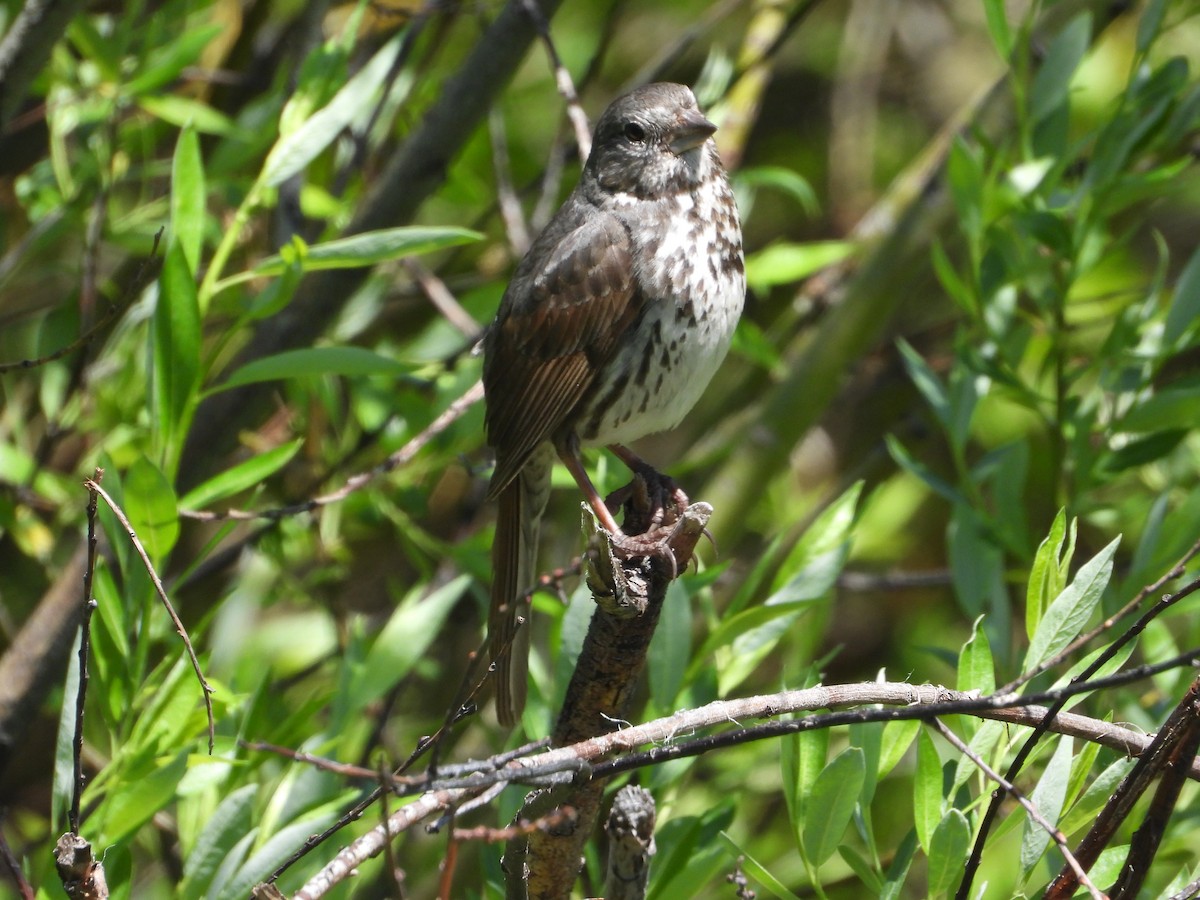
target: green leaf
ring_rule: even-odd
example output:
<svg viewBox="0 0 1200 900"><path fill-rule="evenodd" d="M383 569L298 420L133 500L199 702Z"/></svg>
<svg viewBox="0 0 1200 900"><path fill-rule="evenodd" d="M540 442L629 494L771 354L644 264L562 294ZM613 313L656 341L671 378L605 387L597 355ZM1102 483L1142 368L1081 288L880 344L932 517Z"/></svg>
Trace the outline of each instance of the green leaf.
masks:
<svg viewBox="0 0 1200 900"><path fill-rule="evenodd" d="M816 216L820 210L820 204L808 180L793 170L778 166L756 166L739 169L733 176L735 184L758 188L772 188L795 198L809 216Z"/></svg>
<svg viewBox="0 0 1200 900"><path fill-rule="evenodd" d="M1113 558L1120 541L1119 535L1094 557L1081 566L1074 579L1051 604L1033 637L1026 655L1024 671L1029 671L1045 660L1054 656L1080 634L1093 613L1112 574Z"/></svg>
<svg viewBox="0 0 1200 900"><path fill-rule="evenodd" d="M757 292L765 292L778 285L793 284L828 266L841 262L851 256L857 248L856 244L846 241L827 241L802 244L780 242L769 246L749 256L746 261L746 279L751 289Z"/></svg>
<svg viewBox="0 0 1200 900"><path fill-rule="evenodd" d="M322 375L359 376L382 374L395 375L408 374L411 370L410 366L364 348L349 346L311 348L287 351L250 362L238 369L224 382L212 391L216 392L251 383Z"/></svg>
<svg viewBox="0 0 1200 900"><path fill-rule="evenodd" d="M172 163L171 204L171 234L178 241L193 279L199 268L206 216L206 196L205 179L197 131L189 125L181 129Z"/></svg>
<svg viewBox="0 0 1200 900"><path fill-rule="evenodd" d="M899 898L918 845L917 836L915 830L910 829L896 851L892 862L887 871L885 880L879 892L879 900L895 900Z"/></svg>
<svg viewBox="0 0 1200 900"><path fill-rule="evenodd" d="M888 433L885 437L885 443L889 453L895 462L905 470L917 478L933 491L953 503L966 503L954 486L915 458L894 435Z"/></svg>
<svg viewBox="0 0 1200 900"><path fill-rule="evenodd" d="M1185 428L1178 428L1151 433L1143 437L1129 441L1118 449L1106 455L1101 464L1104 472L1114 474L1160 460L1175 450L1191 431Z"/></svg>
<svg viewBox="0 0 1200 900"><path fill-rule="evenodd" d="M1166 0L1148 0L1143 9L1138 24L1136 43L1136 49L1139 54L1145 54L1150 48L1159 35L1164 17L1166 5Z"/></svg>
<svg viewBox="0 0 1200 900"><path fill-rule="evenodd" d="M151 559L156 563L161 562L174 546L180 531L175 495L170 483L156 465L142 454L132 465L123 479L125 491L125 513Z"/></svg>
<svg viewBox="0 0 1200 900"><path fill-rule="evenodd" d="M691 651L691 636L692 620L691 597L683 579L677 579L669 585L663 604L660 621L652 637L647 656L647 676L652 698L657 707L665 712L673 711L675 702L683 683Z"/></svg>
<svg viewBox="0 0 1200 900"><path fill-rule="evenodd" d="M726 851L717 838L720 832L728 828L734 816L735 806L731 799L709 810L701 817L685 816L672 819L658 829L655 838L660 852L655 861L648 893L649 900L672 900L676 898L696 896L698 891L709 886L711 879L727 861Z"/></svg>
<svg viewBox="0 0 1200 900"><path fill-rule="evenodd" d="M195 63L208 43L224 31L225 26L218 24L189 27L173 37L166 45L155 50L147 56L140 72L124 84L123 88L128 96L134 97L155 92L176 79L185 68Z"/></svg>
<svg viewBox="0 0 1200 900"><path fill-rule="evenodd" d="M1005 0L984 0L984 9L988 30L994 45L1001 58L1007 62L1011 56L1013 47L1013 41L1007 18Z"/></svg>
<svg viewBox="0 0 1200 900"><path fill-rule="evenodd" d="M849 823L860 795L865 774L865 756L860 748L848 748L832 760L818 776L808 803L811 813L805 817L802 840L805 856L811 865L818 866L825 862L836 850Z"/></svg>
<svg viewBox="0 0 1200 900"><path fill-rule="evenodd" d="M1138 433L1158 432L1191 427L1191 423L1200 418L1200 386L1184 385L1163 390L1138 403L1120 420L1119 427L1122 431Z"/></svg>
<svg viewBox="0 0 1200 900"><path fill-rule="evenodd" d="M176 754L166 765L155 766L144 772L126 772L121 781L121 790L110 793L96 814L96 818L104 823L104 829L94 837L99 847L120 842L134 833L153 816L163 810L174 800L177 786L185 773L188 753Z"/></svg>
<svg viewBox="0 0 1200 900"><path fill-rule="evenodd" d="M415 588L400 604L373 643L361 669L356 672L347 695L352 698L356 709L360 709L378 698L409 673L439 633L445 620L472 580L470 575L461 575L424 597L422 588Z"/></svg>
<svg viewBox="0 0 1200 900"><path fill-rule="evenodd" d="M1081 13L1069 22L1056 37L1047 50L1044 60L1034 80L1030 95L1030 117L1033 124L1038 124L1057 111L1066 101L1071 81L1089 45L1092 23L1090 13Z"/></svg>
<svg viewBox="0 0 1200 900"><path fill-rule="evenodd" d="M478 232L456 227L429 227L407 226L366 232L311 246L301 245L285 248L284 254L268 257L251 270L219 281L214 294L239 283L261 277L279 275L298 262L303 271L364 267L388 260L432 252L477 241L482 237Z"/></svg>
<svg viewBox="0 0 1200 900"><path fill-rule="evenodd" d="M266 186L277 186L302 170L334 141L351 123L367 114L378 102L378 91L392 69L406 33L402 31L378 51L338 92L325 107L315 113L296 129L281 137L268 154L260 179Z"/></svg>
<svg viewBox="0 0 1200 900"><path fill-rule="evenodd" d="M732 839L725 831L721 831L719 836L730 852L734 860L741 859L741 866L745 874L755 881L773 896L782 900L799 900L798 895L789 890L781 881L772 874L749 853Z"/></svg>
<svg viewBox="0 0 1200 900"><path fill-rule="evenodd" d="M875 867L861 852L851 845L841 844L838 848L838 854L863 883L864 887L872 897L877 897L882 889L882 879Z"/></svg>
<svg viewBox="0 0 1200 900"><path fill-rule="evenodd" d="M229 853L241 838L252 829L254 807L258 792L257 784L246 784L224 797L205 824L184 865L184 879L179 888L179 896L185 900L199 900L208 895L213 877Z"/></svg>
<svg viewBox="0 0 1200 900"><path fill-rule="evenodd" d="M1064 582L1060 577L1063 547L1066 534L1066 519L1065 508L1059 509L1048 535L1039 545L1031 568L1026 595L1026 629L1028 638L1032 638L1051 600L1061 592Z"/></svg>
<svg viewBox="0 0 1200 900"><path fill-rule="evenodd" d="M957 675L957 689L964 692L976 691L984 695L992 693L996 686L994 662L987 636L982 626L984 620L982 616L976 618L970 639L964 645L960 653Z"/></svg>
<svg viewBox="0 0 1200 900"><path fill-rule="evenodd" d="M340 812L333 803L313 814L290 823L272 835L245 861L233 878L226 883L218 896L218 900L242 900L250 895L255 885L267 878L302 845L307 838L324 830L338 818Z"/></svg>
<svg viewBox="0 0 1200 900"><path fill-rule="evenodd" d="M913 782L913 800L914 824L919 841L928 854L932 851L933 836L942 819L943 803L943 785L942 764L935 746L927 730L922 728L918 737L916 769Z"/></svg>
<svg viewBox="0 0 1200 900"><path fill-rule="evenodd" d="M950 419L950 406L946 389L921 356L904 338L898 338L896 342L909 377L944 427L948 426Z"/></svg>
<svg viewBox="0 0 1200 900"><path fill-rule="evenodd" d="M901 719L886 723L883 733L883 749L880 757L878 769L880 779L884 778L902 759L913 742L921 729L921 722L916 719Z"/></svg>
<svg viewBox="0 0 1200 900"><path fill-rule="evenodd" d="M762 661L791 629L799 617L815 602L815 598L795 601L790 604L753 607L723 621L706 646L712 647L717 660L718 692L724 697L754 672Z"/></svg>
<svg viewBox="0 0 1200 900"><path fill-rule="evenodd" d="M956 598L964 612L974 619L989 610L993 613L1007 603L1003 552L988 533L975 510L964 502L954 504L948 537L951 572Z"/></svg>
<svg viewBox="0 0 1200 900"><path fill-rule="evenodd" d="M1180 339L1188 330L1193 328L1200 314L1200 249L1196 249L1191 256L1179 275L1164 326L1163 342L1166 347L1175 347Z"/></svg>
<svg viewBox="0 0 1200 900"><path fill-rule="evenodd" d="M1070 777L1073 749L1073 738L1064 735L1060 738L1055 751L1030 795L1029 799L1045 820L1056 827L1062 810ZM1027 876L1041 858L1050 840L1050 834L1041 826L1026 816L1020 855L1022 869Z"/></svg>
<svg viewBox="0 0 1200 900"><path fill-rule="evenodd" d="M151 115L171 125L181 128L189 126L201 133L239 140L243 139L236 123L231 119L205 103L190 98L174 95L149 95L138 98L137 105Z"/></svg>
<svg viewBox="0 0 1200 900"><path fill-rule="evenodd" d="M160 278L160 290L153 320L155 437L162 448L173 448L181 439L194 402L200 374L200 314L196 285L180 242L174 239L168 245ZM173 453L167 452L166 458L173 461Z"/></svg>
<svg viewBox="0 0 1200 900"><path fill-rule="evenodd" d="M829 729L811 729L793 733L782 738L781 759L783 789L790 820L798 842L802 840L802 828L808 805L808 799L817 779L827 763L829 743Z"/></svg>
<svg viewBox="0 0 1200 900"><path fill-rule="evenodd" d="M928 851L928 896L934 898L945 895L958 883L962 876L970 838L970 827L964 814L956 808L952 808L946 814L932 835Z"/></svg>
<svg viewBox="0 0 1200 900"><path fill-rule="evenodd" d="M303 437L297 439L244 461L225 471L214 476L193 489L178 502L181 509L198 510L218 500L238 493L261 483L287 464L295 455L304 442Z"/></svg>

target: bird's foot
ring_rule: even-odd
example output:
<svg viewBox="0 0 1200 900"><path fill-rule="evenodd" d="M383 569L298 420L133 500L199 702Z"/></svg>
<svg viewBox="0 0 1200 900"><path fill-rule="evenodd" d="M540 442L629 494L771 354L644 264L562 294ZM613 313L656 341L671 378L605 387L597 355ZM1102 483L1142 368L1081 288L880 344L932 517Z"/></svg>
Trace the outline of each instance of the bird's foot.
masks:
<svg viewBox="0 0 1200 900"><path fill-rule="evenodd" d="M610 494L606 501L607 507L615 513L619 510L623 511L623 533L647 537L665 532L669 532L689 505L688 497L671 478L643 463L634 469L634 479L627 485Z"/></svg>

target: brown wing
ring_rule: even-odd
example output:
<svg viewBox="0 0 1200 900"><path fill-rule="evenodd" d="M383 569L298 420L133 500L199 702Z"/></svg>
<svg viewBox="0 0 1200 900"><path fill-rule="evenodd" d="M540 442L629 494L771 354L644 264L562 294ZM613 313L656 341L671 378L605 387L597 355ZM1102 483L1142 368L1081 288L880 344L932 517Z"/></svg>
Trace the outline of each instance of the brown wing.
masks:
<svg viewBox="0 0 1200 900"><path fill-rule="evenodd" d="M642 299L635 289L629 234L615 217L580 204L574 196L531 248L502 299L498 315L485 341L484 384L487 403L486 424L488 443L497 451L497 465L488 493L493 499L515 477L537 446L557 435L592 389L596 379L641 313Z"/></svg>

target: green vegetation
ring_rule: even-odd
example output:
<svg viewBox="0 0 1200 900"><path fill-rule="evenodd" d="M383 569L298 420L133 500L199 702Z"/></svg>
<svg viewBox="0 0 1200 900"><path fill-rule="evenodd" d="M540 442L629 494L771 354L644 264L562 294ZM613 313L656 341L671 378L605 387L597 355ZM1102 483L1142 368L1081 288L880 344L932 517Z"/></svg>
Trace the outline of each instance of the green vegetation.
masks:
<svg viewBox="0 0 1200 900"><path fill-rule="evenodd" d="M51 850L69 823L90 476L124 513L188 632L211 689L215 747L192 663L124 524L99 501L78 831L102 855L112 897L240 898L348 810L444 725L484 635L492 526L480 403L461 402L480 376L472 345L495 310L521 248L573 184L579 159L552 65L521 4L313 4L184 0L89 5L18 38L22 3L0 9L0 336L0 830L38 896L62 896ZM1200 541L1199 229L1200 3L851 2L545 3L553 44L592 116L634 79L688 81L716 123L744 218L751 299L726 366L682 427L637 448L715 511L700 563L671 584L632 724L730 699L823 685L898 683L975 693L1052 691L1072 679L1160 668L1065 700L1088 727L1042 735L1012 779L1076 852L1136 761L1087 729L1108 722L1153 735L1185 698L1200 649L1192 554ZM1042 896L1063 866L1063 852L1010 796L988 817L994 784L972 757L1004 774L1033 730L958 710L935 721L921 707L861 699L836 724L740 742L614 777L609 793L632 777L658 804L649 897L735 897L734 872L762 897L951 897L972 870L972 897ZM502 845L468 829L506 826L527 788L515 786L432 834L416 824L330 896L500 896ZM533 598L534 653L524 735L504 735L486 707L449 727L437 765L480 759L551 733L594 602L571 570ZM1162 774L1102 844L1089 878L1102 890L1117 882L1131 844L1146 885L1123 896L1171 897L1200 875L1197 787ZM544 568L569 567L584 547L574 482L558 472L543 537ZM288 895L407 800L391 796L290 866L277 884ZM602 837L589 844L579 897L603 890ZM591 453L597 485L612 491L627 477L616 460ZM267 744L366 769L350 775L266 748ZM1148 816L1166 829L1153 851L1134 833ZM1134 629L1133 622L1170 591L1174 601ZM0 897L20 896L4 869Z"/></svg>

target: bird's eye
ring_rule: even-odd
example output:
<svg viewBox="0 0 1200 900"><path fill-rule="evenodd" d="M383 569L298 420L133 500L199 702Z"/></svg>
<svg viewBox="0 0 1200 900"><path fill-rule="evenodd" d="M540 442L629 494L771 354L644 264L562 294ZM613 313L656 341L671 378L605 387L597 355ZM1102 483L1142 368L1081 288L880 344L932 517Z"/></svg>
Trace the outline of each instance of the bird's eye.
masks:
<svg viewBox="0 0 1200 900"><path fill-rule="evenodd" d="M644 141L646 136L644 128L635 122L630 122L625 125L623 131L624 136L630 141L636 143L640 143Z"/></svg>

